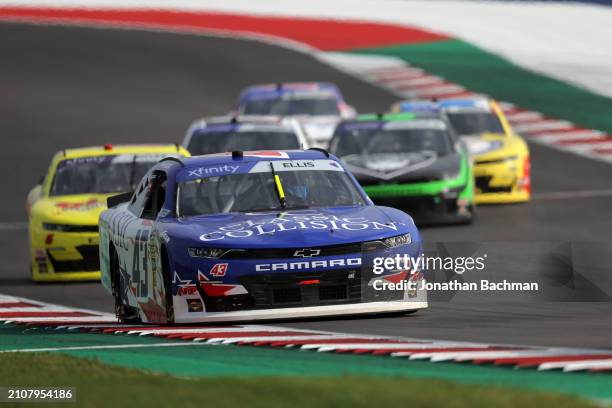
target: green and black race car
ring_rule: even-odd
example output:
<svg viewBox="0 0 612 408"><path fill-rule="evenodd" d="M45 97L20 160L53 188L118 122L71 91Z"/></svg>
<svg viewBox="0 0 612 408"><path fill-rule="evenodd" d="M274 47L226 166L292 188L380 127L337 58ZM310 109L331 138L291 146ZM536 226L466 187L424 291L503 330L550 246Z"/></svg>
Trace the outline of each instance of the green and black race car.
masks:
<svg viewBox="0 0 612 408"><path fill-rule="evenodd" d="M466 223L472 220L474 209L474 192L472 163L465 146L453 133L446 120L439 114L391 113L359 115L355 120L340 122L330 143L329 150L343 161L364 188L366 192L376 204L400 208L410 213L417 223Z"/></svg>

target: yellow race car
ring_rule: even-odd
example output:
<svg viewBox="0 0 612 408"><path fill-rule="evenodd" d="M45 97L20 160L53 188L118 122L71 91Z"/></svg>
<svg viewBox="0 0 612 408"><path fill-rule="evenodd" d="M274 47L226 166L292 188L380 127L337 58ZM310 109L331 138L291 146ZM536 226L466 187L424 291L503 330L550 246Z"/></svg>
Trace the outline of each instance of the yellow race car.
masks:
<svg viewBox="0 0 612 408"><path fill-rule="evenodd" d="M148 145L110 145L62 150L54 155L47 174L42 181L29 192L26 202L26 209L28 213L32 279L36 281L60 281L95 280L100 279L98 239L98 216L106 207L106 198L114 194L132 191L150 167L164 157L174 155L189 157L188 151L177 145Z"/></svg>
<svg viewBox="0 0 612 408"><path fill-rule="evenodd" d="M526 142L518 135L514 133L502 110L495 101L484 97L459 99L446 99L434 101L405 101L394 104L391 109L396 112L441 111L445 113L455 132L466 144L474 163L475 189L475 203L485 204L523 202L529 200L531 194L529 149Z"/></svg>

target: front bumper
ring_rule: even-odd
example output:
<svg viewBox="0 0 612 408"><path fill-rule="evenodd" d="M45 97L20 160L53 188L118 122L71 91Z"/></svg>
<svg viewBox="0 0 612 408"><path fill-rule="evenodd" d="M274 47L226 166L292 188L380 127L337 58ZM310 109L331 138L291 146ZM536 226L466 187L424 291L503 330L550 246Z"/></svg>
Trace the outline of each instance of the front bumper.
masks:
<svg viewBox="0 0 612 408"><path fill-rule="evenodd" d="M175 268L178 272L173 287L173 306L176 323L189 323L215 321L263 320L377 313L391 313L416 310L427 307L427 293L421 283L424 276L421 272L411 275L408 270L379 271L375 269L376 258L400 255L417 257L423 250L419 239L408 244L388 249L374 249L370 246L362 247L361 243L352 243L316 248L326 255L312 258L290 258L274 256L276 252L286 252L285 248L258 250L255 260L241 254L241 259L225 259L212 261L205 259L192 260L188 266ZM417 286L390 288L383 284L408 281ZM220 272L219 261L224 262L223 276L218 276ZM360 253L353 252L356 246L362 249ZM296 250L289 247L291 254ZM268 257L262 257L269 252Z"/></svg>
<svg viewBox="0 0 612 408"><path fill-rule="evenodd" d="M434 224L457 223L466 223L471 221L473 217L472 207L469 200L463 200L456 198L445 198L439 194L435 196L412 196L390 197L371 197L377 205L387 206L400 209L411 215L417 224Z"/></svg>
<svg viewBox="0 0 612 408"><path fill-rule="evenodd" d="M478 204L495 204L524 202L530 200L530 170L529 157L521 158L490 161L484 160L480 161L477 159L474 166L475 188L475 202Z"/></svg>
<svg viewBox="0 0 612 408"><path fill-rule="evenodd" d="M180 314L176 316L175 323L194 323L215 322L272 320L337 316L364 315L370 314L389 313L409 312L427 308L429 303L425 300L423 301L388 301L364 303L321 306L299 307L276 309L247 310L241 311L204 313L200 316L194 316L187 314Z"/></svg>
<svg viewBox="0 0 612 408"><path fill-rule="evenodd" d="M32 280L42 282L65 281L87 281L100 279L99 242L99 237L97 233L72 233L47 231L43 229L32 235L31 252L31 262Z"/></svg>

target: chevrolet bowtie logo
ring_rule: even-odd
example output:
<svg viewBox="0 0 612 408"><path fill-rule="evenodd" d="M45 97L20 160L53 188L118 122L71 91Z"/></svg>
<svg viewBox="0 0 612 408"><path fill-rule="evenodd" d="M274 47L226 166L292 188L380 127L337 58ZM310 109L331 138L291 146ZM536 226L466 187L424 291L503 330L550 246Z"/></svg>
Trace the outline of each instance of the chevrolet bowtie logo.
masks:
<svg viewBox="0 0 612 408"><path fill-rule="evenodd" d="M307 249L302 249L294 251L294 257L300 257L307 258L320 255L321 250L319 249L311 249L305 248Z"/></svg>

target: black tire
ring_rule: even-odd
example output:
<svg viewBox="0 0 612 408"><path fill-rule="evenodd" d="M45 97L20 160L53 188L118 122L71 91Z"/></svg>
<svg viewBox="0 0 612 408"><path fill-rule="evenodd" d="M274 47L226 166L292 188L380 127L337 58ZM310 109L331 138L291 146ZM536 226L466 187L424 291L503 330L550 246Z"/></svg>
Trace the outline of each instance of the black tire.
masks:
<svg viewBox="0 0 612 408"><path fill-rule="evenodd" d="M125 281L120 271L119 258L115 249L111 245L110 252L110 272L112 277L113 287L113 294L115 302L115 313L120 323L136 324L141 323L141 320L137 309L127 304L127 300L124 296L125 290Z"/></svg>
<svg viewBox="0 0 612 408"><path fill-rule="evenodd" d="M172 277L171 268L166 249L162 247L161 255L162 261L162 272L164 280L164 287L165 305L166 319L168 325L174 325L175 321L172 292Z"/></svg>

